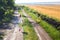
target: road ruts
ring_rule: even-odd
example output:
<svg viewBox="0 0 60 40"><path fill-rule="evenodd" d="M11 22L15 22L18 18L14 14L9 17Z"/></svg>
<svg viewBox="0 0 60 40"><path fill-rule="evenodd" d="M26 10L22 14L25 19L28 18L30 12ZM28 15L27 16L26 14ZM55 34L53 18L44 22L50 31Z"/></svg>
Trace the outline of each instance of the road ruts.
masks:
<svg viewBox="0 0 60 40"><path fill-rule="evenodd" d="M34 27L35 31L37 34L39 38L39 40L52 40L52 39L42 27L38 24L28 15L27 14L23 9L22 11L23 13L28 19Z"/></svg>

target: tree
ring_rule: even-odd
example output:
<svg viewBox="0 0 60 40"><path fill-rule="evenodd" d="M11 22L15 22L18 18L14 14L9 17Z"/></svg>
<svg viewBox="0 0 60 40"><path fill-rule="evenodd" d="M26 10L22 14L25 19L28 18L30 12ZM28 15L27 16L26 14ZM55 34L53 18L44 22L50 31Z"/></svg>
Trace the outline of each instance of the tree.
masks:
<svg viewBox="0 0 60 40"><path fill-rule="evenodd" d="M11 14L10 12L12 11L9 11L14 9L14 0L0 0L0 22L2 22L2 20L8 16L5 16ZM5 15L5 14L6 14L7 15Z"/></svg>

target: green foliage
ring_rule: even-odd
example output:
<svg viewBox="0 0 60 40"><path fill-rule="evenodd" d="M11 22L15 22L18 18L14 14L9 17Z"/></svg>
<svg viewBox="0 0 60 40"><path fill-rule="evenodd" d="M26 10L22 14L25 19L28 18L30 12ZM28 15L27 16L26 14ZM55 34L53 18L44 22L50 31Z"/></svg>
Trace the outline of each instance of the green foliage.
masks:
<svg viewBox="0 0 60 40"><path fill-rule="evenodd" d="M26 19L24 19L23 30L24 28L24 40L38 40L38 38L35 32L33 27L30 22Z"/></svg>
<svg viewBox="0 0 60 40"><path fill-rule="evenodd" d="M7 23L8 20L10 20L14 11L10 11L14 9L14 0L0 0L0 23L2 23L4 19Z"/></svg>
<svg viewBox="0 0 60 40"><path fill-rule="evenodd" d="M50 17L41 13L39 13L33 9L31 9L27 7L23 8L26 10L29 10L26 12L31 13L35 14L38 18L39 17L43 20L52 25L54 26L52 27L54 27L58 30L60 30L60 21L56 19ZM34 15L34 17L35 17L35 16Z"/></svg>
<svg viewBox="0 0 60 40"><path fill-rule="evenodd" d="M53 27L49 24L46 22L42 20L41 20L40 24L47 32L51 37L52 38L54 39L52 40L60 40L60 32Z"/></svg>
<svg viewBox="0 0 60 40"><path fill-rule="evenodd" d="M35 31L32 25L29 21L24 15L21 10L20 12L19 10L19 13L22 15L23 19L23 24L22 25L24 32L23 31L24 36L23 34L24 40L38 40L38 36L37 36ZM21 28L21 25L20 26Z"/></svg>
<svg viewBox="0 0 60 40"><path fill-rule="evenodd" d="M4 33L0 33L0 39L3 39Z"/></svg>
<svg viewBox="0 0 60 40"><path fill-rule="evenodd" d="M45 21L44 21L35 14L33 12L29 12L28 9L27 11L25 7L25 12L26 10L27 14L31 16L33 20L34 19L38 24L41 24L39 25L45 29L45 30L49 35L49 37L50 35L52 39L55 40L60 40L60 31L59 31L53 27L53 26L49 24ZM37 21L37 19L38 19L38 20Z"/></svg>

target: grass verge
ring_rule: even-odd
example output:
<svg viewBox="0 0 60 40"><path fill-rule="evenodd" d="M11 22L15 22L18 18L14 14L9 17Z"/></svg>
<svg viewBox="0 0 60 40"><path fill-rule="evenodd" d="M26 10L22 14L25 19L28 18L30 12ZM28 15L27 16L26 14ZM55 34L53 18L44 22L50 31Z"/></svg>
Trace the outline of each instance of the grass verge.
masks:
<svg viewBox="0 0 60 40"><path fill-rule="evenodd" d="M24 31L23 34L24 40L38 40L38 37L32 25L27 18L27 16L26 18L20 10L20 15L21 13L23 20L24 18L23 22L24 21L22 25Z"/></svg>
<svg viewBox="0 0 60 40"><path fill-rule="evenodd" d="M51 25L46 22L42 20L38 17L36 16L38 15L28 12L28 10L24 10L28 13L27 14L31 16L33 20L34 19L38 24L39 22L40 26L42 26L45 30L51 37L53 40L60 40L60 32Z"/></svg>
<svg viewBox="0 0 60 40"><path fill-rule="evenodd" d="M29 19L24 19L24 21L25 21L23 25L24 33L24 40L38 40L38 38L35 32L33 27L29 21L27 20Z"/></svg>

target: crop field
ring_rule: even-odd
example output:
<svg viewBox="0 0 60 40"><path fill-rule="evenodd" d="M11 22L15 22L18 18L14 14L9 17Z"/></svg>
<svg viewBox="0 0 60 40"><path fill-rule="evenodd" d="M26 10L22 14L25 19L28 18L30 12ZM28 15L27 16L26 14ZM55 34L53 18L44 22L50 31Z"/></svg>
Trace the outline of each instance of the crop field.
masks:
<svg viewBox="0 0 60 40"><path fill-rule="evenodd" d="M60 20L60 5L28 5L28 7L36 10L39 12L52 18L55 18Z"/></svg>
<svg viewBox="0 0 60 40"><path fill-rule="evenodd" d="M60 27L60 24L59 27L57 26L57 29L56 26L54 26L51 24L49 22L53 23L54 25L57 25L57 24L54 24L56 21L54 21L54 23L53 23L53 21L51 21L52 19L46 18L49 19L49 20L46 21L41 18L43 17L44 15L41 17L41 15L40 16L37 16L37 13L36 14L34 10L31 10L29 7L25 7L25 9L24 9L28 15L30 15L33 20L35 20L48 34L53 40L60 40L60 31L59 31L60 30L59 28ZM46 19L45 17L44 19ZM49 21L48 23L47 21ZM32 7L31 7L32 8ZM30 10L29 9L30 9ZM32 12L33 11L33 12ZM51 16L50 16L51 17ZM49 20L50 20L50 21ZM58 29L59 29L59 30Z"/></svg>

